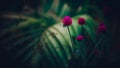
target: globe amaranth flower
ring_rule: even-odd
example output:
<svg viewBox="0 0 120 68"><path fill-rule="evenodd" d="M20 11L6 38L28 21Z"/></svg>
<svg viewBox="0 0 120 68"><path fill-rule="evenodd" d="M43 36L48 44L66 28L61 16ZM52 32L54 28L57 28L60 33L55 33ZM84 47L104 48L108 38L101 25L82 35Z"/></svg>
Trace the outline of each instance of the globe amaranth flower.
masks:
<svg viewBox="0 0 120 68"><path fill-rule="evenodd" d="M62 22L64 26L68 26L72 24L72 20L70 16L66 16L64 17Z"/></svg>
<svg viewBox="0 0 120 68"><path fill-rule="evenodd" d="M75 38L79 41L80 41L84 39L85 38L81 35L80 35Z"/></svg>
<svg viewBox="0 0 120 68"><path fill-rule="evenodd" d="M84 22L86 22L84 18L79 18L78 20L78 24L82 25L86 23Z"/></svg>
<svg viewBox="0 0 120 68"><path fill-rule="evenodd" d="M98 28L98 32L106 32L106 27L104 23L100 23L99 27Z"/></svg>

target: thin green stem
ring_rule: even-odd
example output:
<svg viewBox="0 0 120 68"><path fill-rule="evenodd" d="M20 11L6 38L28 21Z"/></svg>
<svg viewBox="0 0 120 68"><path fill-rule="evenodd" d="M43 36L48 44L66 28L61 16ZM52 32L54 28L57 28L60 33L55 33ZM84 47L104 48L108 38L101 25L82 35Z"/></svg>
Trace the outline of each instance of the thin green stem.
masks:
<svg viewBox="0 0 120 68"><path fill-rule="evenodd" d="M64 36L58 29L59 28L53 27L52 28L58 32L63 39L64 39L65 43L70 43L68 41ZM71 55L75 54L72 52L72 48L68 45L67 44L68 48L68 49Z"/></svg>
<svg viewBox="0 0 120 68"><path fill-rule="evenodd" d="M72 47L73 55L74 53L74 46L72 40L72 36L71 36L69 27L67 26L68 31L70 36Z"/></svg>
<svg viewBox="0 0 120 68"><path fill-rule="evenodd" d="M82 60L85 60L86 55L85 44L84 46L85 40L84 38L82 42L81 40L82 44L82 51L83 49L82 53L83 51L83 57L84 59ZM81 25L81 35L85 36L84 35L84 31L83 33L84 29L83 25Z"/></svg>

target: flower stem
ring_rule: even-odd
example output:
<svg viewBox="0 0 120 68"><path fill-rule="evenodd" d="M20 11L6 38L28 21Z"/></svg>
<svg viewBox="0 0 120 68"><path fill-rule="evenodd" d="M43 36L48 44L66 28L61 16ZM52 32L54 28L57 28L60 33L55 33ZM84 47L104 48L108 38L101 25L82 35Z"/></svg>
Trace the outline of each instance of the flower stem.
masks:
<svg viewBox="0 0 120 68"><path fill-rule="evenodd" d="M67 26L68 31L70 36L72 46L73 56L74 54L74 46L72 40L72 36L71 36L69 27Z"/></svg>
<svg viewBox="0 0 120 68"><path fill-rule="evenodd" d="M85 61L86 55L86 48L84 44L85 43L85 39L84 39L80 42L82 42L82 46L83 58L84 62ZM82 24L81 26L81 35L85 36L84 35L84 28Z"/></svg>

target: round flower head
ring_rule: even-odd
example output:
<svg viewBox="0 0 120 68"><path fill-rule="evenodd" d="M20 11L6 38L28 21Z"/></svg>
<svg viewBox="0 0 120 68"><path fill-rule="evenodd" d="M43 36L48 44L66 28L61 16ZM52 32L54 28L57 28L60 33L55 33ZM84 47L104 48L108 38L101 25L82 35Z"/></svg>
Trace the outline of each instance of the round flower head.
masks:
<svg viewBox="0 0 120 68"><path fill-rule="evenodd" d="M64 20L62 21L64 26L68 26L72 24L72 20L70 16L66 16L62 19Z"/></svg>
<svg viewBox="0 0 120 68"><path fill-rule="evenodd" d="M81 36L77 36L76 38L79 42L80 41L84 39L84 37L80 35Z"/></svg>
<svg viewBox="0 0 120 68"><path fill-rule="evenodd" d="M78 24L83 25L81 24L85 24L85 19L83 18L79 18L78 20Z"/></svg>
<svg viewBox="0 0 120 68"><path fill-rule="evenodd" d="M98 32L106 32L106 27L104 23L101 23L98 28Z"/></svg>

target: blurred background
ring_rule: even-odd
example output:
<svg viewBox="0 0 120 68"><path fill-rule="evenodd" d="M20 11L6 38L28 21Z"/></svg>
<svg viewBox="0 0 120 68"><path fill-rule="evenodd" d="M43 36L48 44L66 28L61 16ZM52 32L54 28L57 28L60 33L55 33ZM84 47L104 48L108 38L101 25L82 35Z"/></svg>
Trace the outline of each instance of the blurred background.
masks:
<svg viewBox="0 0 120 68"><path fill-rule="evenodd" d="M70 51L71 45L69 45L69 38L64 35L68 33L64 31L64 26L60 24L63 18L63 17L68 15L71 16L74 21L78 21L76 19L79 15L84 17L89 20L87 21L89 22L93 22L95 21L96 23L104 21L108 28L108 38L106 39L110 40L108 43L109 52L104 58L96 60L89 65L86 66L86 68L104 68L108 67L113 68L120 68L120 35L120 31L119 24L120 26L119 19L120 18L119 1L117 0L0 0L0 68L9 68L7 67L14 68L81 68L81 64L83 64L77 61L81 59L76 59L72 60L71 56L73 52ZM74 34L74 30L79 32L79 29L74 27L79 27L75 25L73 28L71 26L72 35L74 40L76 34ZM90 38L87 40L94 39L96 38L91 36L94 35L90 32L94 32L94 29L87 32L88 34L87 38ZM90 29L95 26L89 25ZM89 41L89 44L92 45L92 41ZM57 33L58 35L59 33L61 37L57 36L56 38ZM107 53L105 48L104 52ZM48 37L49 34L52 37ZM63 38L65 37L66 39Z"/></svg>

